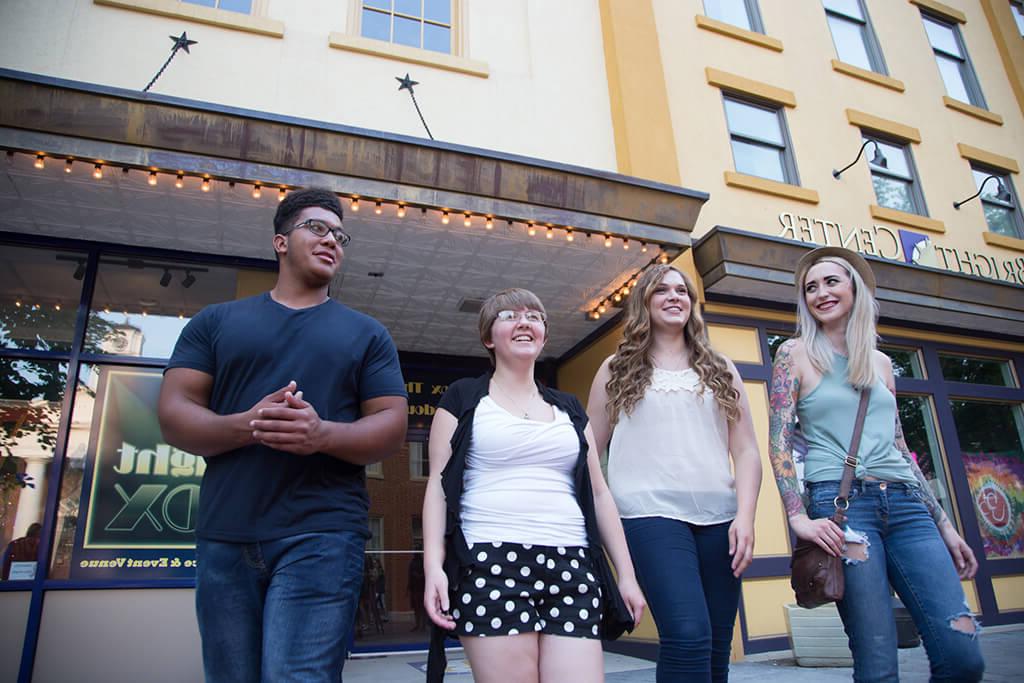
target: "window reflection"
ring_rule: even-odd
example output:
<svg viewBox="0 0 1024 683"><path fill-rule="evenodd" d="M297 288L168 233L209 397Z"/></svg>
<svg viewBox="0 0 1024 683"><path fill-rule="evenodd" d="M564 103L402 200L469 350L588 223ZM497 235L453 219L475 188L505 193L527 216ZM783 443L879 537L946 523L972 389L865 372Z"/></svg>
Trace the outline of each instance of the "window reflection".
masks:
<svg viewBox="0 0 1024 683"><path fill-rule="evenodd" d="M129 257L111 256L101 258L87 329L85 350L92 353L159 358L169 357L182 329L192 316L209 304L232 300L273 287L273 274L269 271L243 270L231 267Z"/></svg>
<svg viewBox="0 0 1024 683"><path fill-rule="evenodd" d="M918 350L891 346L887 346L883 345L878 348L889 357L892 363L894 376L902 378L925 379L925 374Z"/></svg>
<svg viewBox="0 0 1024 683"><path fill-rule="evenodd" d="M933 493L952 522L956 519L949 489L946 465L939 444L931 398L926 396L899 395L897 399L900 421L908 448L928 482Z"/></svg>
<svg viewBox="0 0 1024 683"><path fill-rule="evenodd" d="M81 295L81 285L86 271L87 255L79 252L4 245L0 252L0 345L9 348L68 352L71 348L77 310Z"/></svg>
<svg viewBox="0 0 1024 683"><path fill-rule="evenodd" d="M0 534L3 544L3 580L34 579L40 527L46 496L46 483L57 440L68 365L54 361L36 361L0 359Z"/></svg>
<svg viewBox="0 0 1024 683"><path fill-rule="evenodd" d="M1009 362L1001 359L990 359L939 353L939 360L943 376L946 380L950 381L1011 387L1016 386Z"/></svg>

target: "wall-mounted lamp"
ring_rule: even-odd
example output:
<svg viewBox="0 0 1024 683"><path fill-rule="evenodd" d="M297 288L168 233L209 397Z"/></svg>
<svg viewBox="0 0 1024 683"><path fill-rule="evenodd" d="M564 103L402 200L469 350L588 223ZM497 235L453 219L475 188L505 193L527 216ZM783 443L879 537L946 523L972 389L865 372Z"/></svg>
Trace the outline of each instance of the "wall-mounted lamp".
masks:
<svg viewBox="0 0 1024 683"><path fill-rule="evenodd" d="M1013 204L1012 197L1008 190L1003 184L1000 178L994 175L988 175L982 182L977 193L961 201L953 203L954 208L958 210L964 204L972 200L982 194L985 186L989 180L995 180L997 184L997 190L995 196L996 199L1011 205Z"/></svg>
<svg viewBox="0 0 1024 683"><path fill-rule="evenodd" d="M191 270L186 269L186 275L182 282L182 286L185 288L190 288L197 281Z"/></svg>
<svg viewBox="0 0 1024 683"><path fill-rule="evenodd" d="M857 163L863 154L864 150L868 144L874 145L874 151L871 163L882 168L887 168L887 160L881 151L877 142L869 139L864 142L861 147L856 158L850 164L839 170L833 170L832 174L834 178L839 179L841 174Z"/></svg>
<svg viewBox="0 0 1024 683"><path fill-rule="evenodd" d="M169 270L165 268L164 272L159 281L159 284L163 287L168 287L171 281L172 276Z"/></svg>

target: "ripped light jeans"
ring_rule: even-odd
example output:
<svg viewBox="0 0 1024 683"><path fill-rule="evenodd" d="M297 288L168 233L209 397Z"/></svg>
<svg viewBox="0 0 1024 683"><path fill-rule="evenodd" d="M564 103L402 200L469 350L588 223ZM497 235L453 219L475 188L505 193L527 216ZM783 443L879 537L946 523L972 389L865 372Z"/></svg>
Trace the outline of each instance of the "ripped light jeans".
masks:
<svg viewBox="0 0 1024 683"><path fill-rule="evenodd" d="M970 614L958 576L946 546L916 487L901 483L855 480L851 487L847 515L849 528L866 535L868 560L844 563L845 593L838 606L854 659L854 680L859 683L899 681L896 628L891 605L890 583L906 606L923 638L931 669L931 681L972 682L981 680L984 666L977 635L980 628L975 622L975 633L965 633L951 625L960 617ZM810 501L809 516L813 519L831 516L835 508L833 500L838 495L839 481L806 483Z"/></svg>

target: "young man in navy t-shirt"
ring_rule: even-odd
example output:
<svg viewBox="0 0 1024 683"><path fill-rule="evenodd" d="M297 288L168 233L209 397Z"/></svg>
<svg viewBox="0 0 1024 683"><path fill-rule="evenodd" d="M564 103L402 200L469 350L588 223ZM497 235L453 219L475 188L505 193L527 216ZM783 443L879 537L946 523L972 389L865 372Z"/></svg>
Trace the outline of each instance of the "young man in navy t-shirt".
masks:
<svg viewBox="0 0 1024 683"><path fill-rule="evenodd" d="M206 307L183 330L164 374L158 415L168 443L206 458L207 468L202 484L197 529L196 605L207 681L339 681L361 588L368 510L364 466L395 454L404 442L407 422L407 397L394 343L381 323L328 297L328 285L338 271L349 236L342 230L342 207L333 192L312 189L293 192L279 205L274 221L273 247L279 262L278 280L271 292Z"/></svg>

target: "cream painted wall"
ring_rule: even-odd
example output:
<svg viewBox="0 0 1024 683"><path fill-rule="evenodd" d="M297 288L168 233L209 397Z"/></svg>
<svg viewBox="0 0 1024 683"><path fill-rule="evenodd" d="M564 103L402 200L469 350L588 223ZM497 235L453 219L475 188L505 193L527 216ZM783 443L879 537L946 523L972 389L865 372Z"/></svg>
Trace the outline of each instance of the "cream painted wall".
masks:
<svg viewBox="0 0 1024 683"><path fill-rule="evenodd" d="M426 137L407 93L398 91L394 77L409 72L419 83L415 94L436 139L606 170L616 167L600 20L596 0L493 2L489 0L456 0L464 9L464 56L488 65L490 76L485 78L328 47L328 33L346 31L351 0L267 0L266 16L285 23L283 39L94 4L91 0L18 0L0 3L0 67L131 89L142 89L170 53L168 35L185 31L200 43L188 54L179 54L154 88L156 93L421 137Z"/></svg>
<svg viewBox="0 0 1024 683"><path fill-rule="evenodd" d="M960 27L990 111L1000 114L1006 122L1001 127L947 108L942 99L945 92L917 7L906 0L867 0L867 5L891 76L905 82L906 91L901 93L836 72L830 65L836 55L820 0L763 1L759 3L767 35L781 40L785 49L780 53L696 27L695 16L704 12L702 0L653 0L683 185L710 192L711 198L701 213L694 235L698 238L717 224L776 235L780 233L780 211L839 221L848 227L886 223L872 219L868 206L876 202L865 159L834 181L830 171L854 160L861 142L859 129L849 124L844 111L849 107L919 128L923 142L911 146L930 216L944 222L947 233L933 237L944 246L969 249L1007 258L1019 258L1022 252L986 245L981 236L986 227L980 203L976 200L956 212L951 203L976 191L967 160L959 157L958 142L1024 161L1024 122L980 4L973 0L948 0L947 4L963 11L969 20ZM821 194L818 206L725 185L723 172L734 168L720 90L708 84L704 71L708 66L794 92L798 106L785 109L801 185ZM1015 173L1012 179L1019 195L1024 194L1024 181Z"/></svg>

